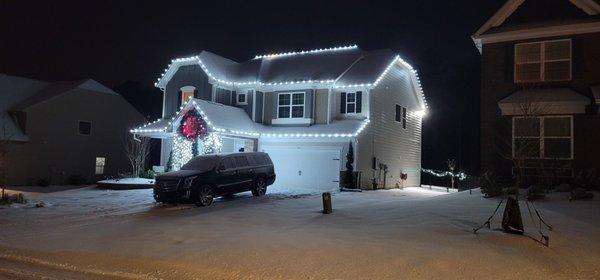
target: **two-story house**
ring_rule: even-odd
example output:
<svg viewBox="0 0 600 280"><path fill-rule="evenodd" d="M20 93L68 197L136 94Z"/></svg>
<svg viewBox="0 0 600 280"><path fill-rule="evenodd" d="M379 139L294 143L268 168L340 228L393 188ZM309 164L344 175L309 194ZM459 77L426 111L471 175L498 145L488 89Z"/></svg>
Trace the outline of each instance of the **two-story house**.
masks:
<svg viewBox="0 0 600 280"><path fill-rule="evenodd" d="M340 172L345 170L346 156L351 142L354 150L354 171L361 171L360 186L371 189L373 179L389 188L397 185L416 186L420 184L421 153L421 124L427 106L415 69L393 52L386 49L370 51L361 50L356 46L262 55L241 63L204 51L191 57L174 59L154 85L163 91L163 117L131 131L138 136L162 138L161 165L177 169L195 154L249 151L267 152L273 160L277 177L275 185L293 188L310 188L322 190L332 190L339 187ZM401 180L402 173L407 175L406 180Z"/></svg>
<svg viewBox="0 0 600 280"><path fill-rule="evenodd" d="M7 142L7 154L2 160L6 163L2 171L6 172L6 185L37 185L44 181L50 184L69 184L72 177L80 177L88 181L95 181L106 176L116 176L123 173L131 172L130 164L123 150L123 140L131 137L129 130L136 125L147 120L139 112L118 93L92 79L73 81L50 82L0 74L0 144Z"/></svg>
<svg viewBox="0 0 600 280"><path fill-rule="evenodd" d="M600 117L598 113L600 90L600 1L590 0L510 0L479 29L472 37L482 56L481 99L481 155L482 171L493 171L510 177L514 172L510 159L520 157L525 159L524 175L533 178L543 174L560 177L571 177L581 171L593 168L600 170L600 132ZM507 125L498 124L504 120ZM508 152L501 147L508 147Z"/></svg>

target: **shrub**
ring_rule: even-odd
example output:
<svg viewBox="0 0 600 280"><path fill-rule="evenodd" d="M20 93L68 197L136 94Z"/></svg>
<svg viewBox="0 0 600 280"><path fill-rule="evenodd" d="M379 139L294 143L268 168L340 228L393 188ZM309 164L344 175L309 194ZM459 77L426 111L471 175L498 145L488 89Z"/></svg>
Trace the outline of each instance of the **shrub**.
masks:
<svg viewBox="0 0 600 280"><path fill-rule="evenodd" d="M527 189L527 192L526 197L528 200L532 200L543 199L545 196L546 188L542 186L538 185L534 185Z"/></svg>
<svg viewBox="0 0 600 280"><path fill-rule="evenodd" d="M143 172L141 172L139 177L142 178L150 179L154 179L156 175L156 172L151 169L148 170Z"/></svg>
<svg viewBox="0 0 600 280"><path fill-rule="evenodd" d="M11 194L13 195L8 194L3 197L0 197L0 204L4 205L8 205L13 203L17 203L22 204L27 203L27 201L22 193L17 193L19 194Z"/></svg>
<svg viewBox="0 0 600 280"><path fill-rule="evenodd" d="M35 180L35 185L37 186L46 187L50 185L50 184L49 180L42 178Z"/></svg>
<svg viewBox="0 0 600 280"><path fill-rule="evenodd" d="M490 171L486 172L485 172L481 178L481 190L485 197L493 197L501 195L503 193L503 189L500 182L500 178Z"/></svg>
<svg viewBox="0 0 600 280"><path fill-rule="evenodd" d="M68 177L68 184L77 186L88 183L87 182L87 181L82 175L78 174L73 174Z"/></svg>

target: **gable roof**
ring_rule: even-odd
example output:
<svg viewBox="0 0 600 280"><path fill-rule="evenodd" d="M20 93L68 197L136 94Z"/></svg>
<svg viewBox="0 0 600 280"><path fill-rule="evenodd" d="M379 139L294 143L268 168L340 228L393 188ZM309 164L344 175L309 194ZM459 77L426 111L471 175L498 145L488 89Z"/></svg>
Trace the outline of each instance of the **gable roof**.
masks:
<svg viewBox="0 0 600 280"><path fill-rule="evenodd" d="M482 38L493 34L502 33L507 33L520 30L527 29L541 28L551 26L562 26L580 24L591 24L594 30L600 28L599 22L600 10L600 3L596 0L561 0L569 3L590 17L579 19L572 19L570 20L558 18L551 22L539 22L532 24L527 24L516 26L512 26L501 28L506 22L508 18L512 16L526 1L533 1L531 0L508 0L501 8L478 29L472 37L478 48L481 50ZM547 35L552 36L564 32L583 33L587 31L580 28L575 27L573 28L562 28L563 30L555 27L554 33Z"/></svg>
<svg viewBox="0 0 600 280"><path fill-rule="evenodd" d="M27 108L35 105L55 97L59 96L72 90L78 88L102 93L119 95L117 93L96 81L91 79L85 80L55 82L44 88L28 98L25 99L12 106L10 109L12 111L21 111Z"/></svg>
<svg viewBox="0 0 600 280"><path fill-rule="evenodd" d="M199 64L212 81L222 84L233 86L267 86L293 84L307 84L337 87L371 87L376 86L377 80L388 66L394 62L398 62L403 66L416 74L415 70L395 53L388 49L369 51L359 49L356 45L343 47L257 56L253 59L240 63L219 56L207 51L203 51L197 55L184 58L173 59L155 84L156 87L164 88L180 66Z"/></svg>
<svg viewBox="0 0 600 280"><path fill-rule="evenodd" d="M13 141L27 141L28 137L23 133L13 118L10 113L15 112L22 111L30 107L55 97L59 96L77 88L108 94L118 94L105 86L91 79L76 81L71 81L57 82L53 83L14 76L0 74L0 139L8 138Z"/></svg>

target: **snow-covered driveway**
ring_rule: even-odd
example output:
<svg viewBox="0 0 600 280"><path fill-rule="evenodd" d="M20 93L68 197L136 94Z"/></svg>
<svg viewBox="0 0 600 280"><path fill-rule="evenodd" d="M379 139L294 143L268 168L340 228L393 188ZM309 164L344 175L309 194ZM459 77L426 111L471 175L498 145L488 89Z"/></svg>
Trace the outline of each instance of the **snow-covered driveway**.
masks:
<svg viewBox="0 0 600 280"><path fill-rule="evenodd" d="M438 192L415 189L333 194L334 214L322 215L320 195L306 195L275 191L264 197L255 198L248 194L241 194L231 199L219 199L212 207L200 208L189 205L165 206L154 204L149 190L111 191L89 188L75 190L30 196L31 201L42 200L47 204L45 208L0 209L0 279L43 275L57 278L94 279L117 278L136 279L392 279L425 278L463 279L467 278L534 279L600 278L600 223L597 216L600 209L598 201L570 202L560 193L537 205L543 216L557 228L551 233L550 248L543 247L528 237L507 235L497 231L483 231L475 236L470 230L485 220L497 204L496 200L483 199L476 191L472 196L467 192L442 195ZM537 239L535 225L531 224L526 209L522 206L529 233Z"/></svg>

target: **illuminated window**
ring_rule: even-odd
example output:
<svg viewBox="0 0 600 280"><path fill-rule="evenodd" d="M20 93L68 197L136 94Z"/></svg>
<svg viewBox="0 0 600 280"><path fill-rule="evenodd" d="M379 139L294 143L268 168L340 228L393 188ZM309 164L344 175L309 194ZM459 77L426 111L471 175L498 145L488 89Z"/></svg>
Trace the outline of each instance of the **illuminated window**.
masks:
<svg viewBox="0 0 600 280"><path fill-rule="evenodd" d="M571 40L565 40L549 41L515 44L515 74L514 79L516 83L554 81L565 81L571 79Z"/></svg>
<svg viewBox="0 0 600 280"><path fill-rule="evenodd" d="M104 174L104 169L106 161L105 157L96 157L95 164L95 173L96 175L100 175Z"/></svg>
<svg viewBox="0 0 600 280"><path fill-rule="evenodd" d="M183 104L189 100L189 99L194 97L194 95L195 87L191 86L181 87L181 104Z"/></svg>

